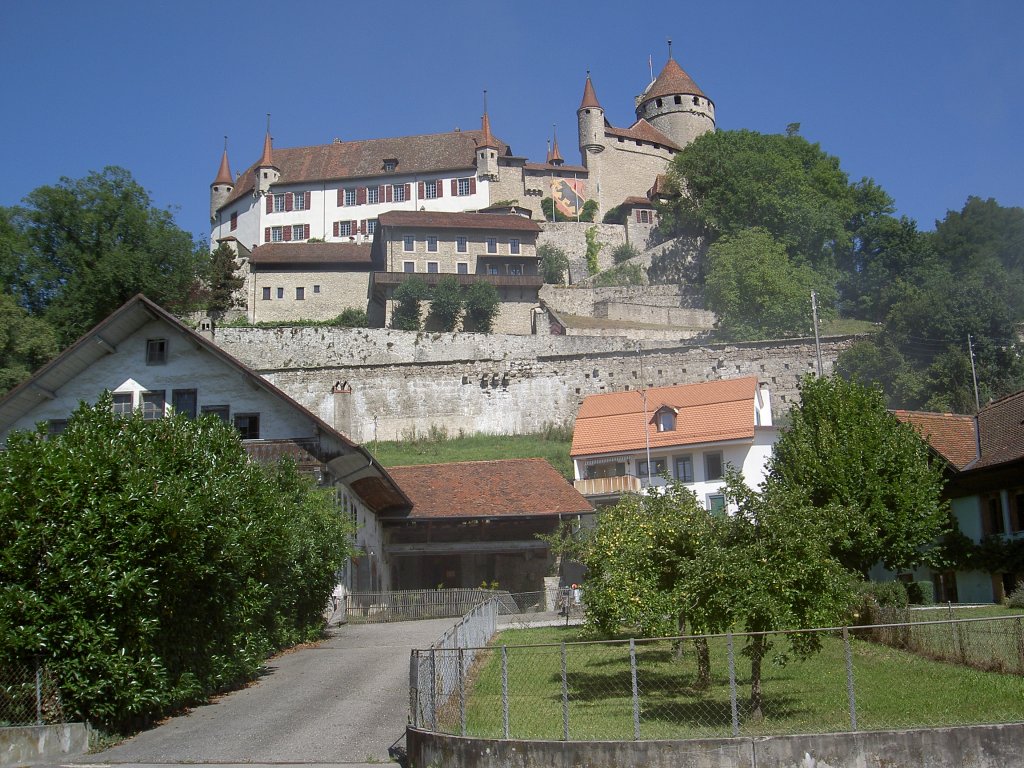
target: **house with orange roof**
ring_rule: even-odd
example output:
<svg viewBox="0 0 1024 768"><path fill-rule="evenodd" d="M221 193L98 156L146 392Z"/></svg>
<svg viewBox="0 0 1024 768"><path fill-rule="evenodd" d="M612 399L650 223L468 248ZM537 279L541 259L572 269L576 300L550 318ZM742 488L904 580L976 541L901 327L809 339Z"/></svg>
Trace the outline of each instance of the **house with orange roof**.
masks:
<svg viewBox="0 0 1024 768"><path fill-rule="evenodd" d="M497 582L501 589L515 593L541 592L554 560L547 543L537 538L537 534L552 534L562 522L578 525L595 511L589 502L544 459L513 459L392 467L387 471L413 503L410 509L396 509L380 516L384 532L384 555L390 567L389 579L394 589L433 589L439 586L468 588ZM570 581L580 579L579 574L565 577Z"/></svg>
<svg viewBox="0 0 1024 768"><path fill-rule="evenodd" d="M574 467L576 488L597 507L614 503L624 493L645 493L676 480L692 490L708 510L717 511L725 509L724 472L729 465L740 471L749 485L757 488L764 480L766 464L779 433L773 424L769 391L755 376L736 379L590 395L583 400L575 424L571 451Z"/></svg>
<svg viewBox="0 0 1024 768"><path fill-rule="evenodd" d="M1004 552L984 570L963 567L942 572L920 569L908 577L932 579L937 600L956 602L999 602L1024 581L1024 390L986 404L975 416L896 410L894 416L913 426L929 444L934 453L946 466L947 484L944 491L960 532L976 545L989 540L996 543L989 550Z"/></svg>

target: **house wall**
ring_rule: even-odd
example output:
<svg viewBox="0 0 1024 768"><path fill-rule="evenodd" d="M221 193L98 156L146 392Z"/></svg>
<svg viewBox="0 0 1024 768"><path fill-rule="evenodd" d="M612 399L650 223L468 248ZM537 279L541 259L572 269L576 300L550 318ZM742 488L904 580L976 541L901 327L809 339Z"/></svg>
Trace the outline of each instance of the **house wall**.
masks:
<svg viewBox="0 0 1024 768"><path fill-rule="evenodd" d="M368 306L370 273L366 271L343 271L339 269L317 268L296 269L255 267L249 280L248 317L250 322L284 321L305 319L314 320L332 319L349 307L366 311ZM304 289L304 299L298 300L296 290L299 286ZM270 299L263 299L263 288L270 288ZM283 293L283 298L278 298L279 288Z"/></svg>
<svg viewBox="0 0 1024 768"><path fill-rule="evenodd" d="M468 275L482 272L478 267L480 259L522 265L524 275L537 275L536 250L537 234L533 232L472 230L388 227L388 238L384 245L386 262L382 271L393 272L404 272L405 262L412 262L416 273L427 273L429 262L437 263L437 273L457 273L459 264L465 264ZM490 236L497 239L497 250L492 254L487 252L487 240ZM405 251L403 238L407 235L415 237L412 251ZM466 252L458 252L457 239L460 235L467 238ZM436 251L428 251L428 236L437 236ZM511 240L518 240L520 253L512 253ZM502 274L509 274L506 269Z"/></svg>
<svg viewBox="0 0 1024 768"><path fill-rule="evenodd" d="M546 426L571 423L585 395L639 387L641 362L646 386L663 386L756 375L771 388L774 414L784 413L798 398L800 376L815 371L815 343L810 339L719 345L686 345L675 342L643 342L638 356L636 341L620 337L508 336L494 334L405 332L388 329L293 328L217 328L215 342L357 442L400 439L409 432L425 433L434 425L451 433L523 434L542 431ZM857 337L838 337L821 342L825 373L830 374L838 353L855 342ZM352 393L332 394L333 385L348 380Z"/></svg>

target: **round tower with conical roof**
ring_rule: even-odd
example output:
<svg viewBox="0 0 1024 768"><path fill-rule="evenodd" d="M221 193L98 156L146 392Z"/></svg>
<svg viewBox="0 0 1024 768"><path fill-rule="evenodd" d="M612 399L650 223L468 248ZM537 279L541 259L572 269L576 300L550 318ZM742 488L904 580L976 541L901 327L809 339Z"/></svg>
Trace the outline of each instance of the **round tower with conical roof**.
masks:
<svg viewBox="0 0 1024 768"><path fill-rule="evenodd" d="M210 202L210 218L212 224L216 219L216 213L227 201L234 189L234 184L229 165L227 147L227 137L225 136L224 148L219 168L215 180L211 183Z"/></svg>
<svg viewBox="0 0 1024 768"><path fill-rule="evenodd" d="M636 100L636 115L638 119L644 119L672 140L682 149L702 134L715 130L715 108L713 103L672 57L670 40L669 58L659 75Z"/></svg>
<svg viewBox="0 0 1024 768"><path fill-rule="evenodd" d="M577 111L579 134L579 146L584 165L587 165L587 156L602 152L604 148L605 113L597 98L588 69L583 97Z"/></svg>
<svg viewBox="0 0 1024 768"><path fill-rule="evenodd" d="M481 139L476 152L476 162L477 174L479 178L495 182L499 179L498 154L498 144L492 135L486 101L486 90L484 96L484 111L481 122Z"/></svg>
<svg viewBox="0 0 1024 768"><path fill-rule="evenodd" d="M255 168L256 176L256 185L253 192L254 196L259 197L268 194L271 186L279 181L281 174L280 170L275 164L273 160L272 139L270 131L270 115L267 114L267 128L264 141L263 151L260 159Z"/></svg>

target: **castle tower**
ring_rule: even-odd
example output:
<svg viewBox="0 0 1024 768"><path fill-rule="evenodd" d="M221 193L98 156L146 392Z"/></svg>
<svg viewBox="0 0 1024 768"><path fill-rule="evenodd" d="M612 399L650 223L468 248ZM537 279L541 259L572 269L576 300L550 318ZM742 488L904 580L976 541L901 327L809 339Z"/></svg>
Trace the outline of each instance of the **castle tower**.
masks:
<svg viewBox="0 0 1024 768"><path fill-rule="evenodd" d="M557 136L557 131L555 126L553 126L553 136L550 151L548 156L547 163L554 166L560 166L564 164L564 160L561 155L558 145Z"/></svg>
<svg viewBox="0 0 1024 768"><path fill-rule="evenodd" d="M484 112L482 118L482 137L476 152L476 164L478 177L492 181L497 181L499 177L498 168L498 145L491 132L486 100L486 91L484 91Z"/></svg>
<svg viewBox="0 0 1024 768"><path fill-rule="evenodd" d="M638 119L644 119L681 147L685 147L702 134L715 130L715 108L713 103L673 58L669 40L669 58L659 75L636 100L636 115Z"/></svg>
<svg viewBox="0 0 1024 768"><path fill-rule="evenodd" d="M211 184L210 201L210 212L211 224L215 221L217 210L224 205L234 189L234 185L229 164L227 148L227 137L225 136L224 148L217 176Z"/></svg>
<svg viewBox="0 0 1024 768"><path fill-rule="evenodd" d="M280 179L280 169L275 166L272 157L272 140L270 132L270 115L267 114L267 130L265 136L263 151L261 158L255 169L256 177L256 184L254 191L254 196L262 196L268 193L270 187Z"/></svg>
<svg viewBox="0 0 1024 768"><path fill-rule="evenodd" d="M605 120L604 111L597 98L588 69L583 98L577 111L579 131L579 146L584 165L588 165L588 155L595 155L603 151Z"/></svg>

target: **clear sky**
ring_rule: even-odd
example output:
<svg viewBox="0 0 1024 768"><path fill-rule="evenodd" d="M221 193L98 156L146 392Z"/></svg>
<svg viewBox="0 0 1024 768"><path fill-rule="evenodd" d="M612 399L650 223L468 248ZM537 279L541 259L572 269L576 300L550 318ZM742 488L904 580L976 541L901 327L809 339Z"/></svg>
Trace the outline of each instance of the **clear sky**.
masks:
<svg viewBox="0 0 1024 768"><path fill-rule="evenodd" d="M1003 205L1024 206L1024 0L1002 0L714 1L465 2L461 0L346 2L195 0L6 1L0 19L4 104L0 121L0 205L13 205L35 187L111 165L124 165L151 194L155 205L173 208L178 225L199 236L208 237L209 185L215 175L225 134L233 172L242 171L259 157L267 112L272 113L272 134L277 147L478 128L486 88L493 132L519 154L542 162L554 123L566 162L577 163L576 114L588 68L607 118L616 126L631 125L633 98L649 81L648 56L656 73L665 62L669 37L677 60L715 103L719 128L778 132L799 121L802 135L840 158L851 178L872 177L895 198L899 213L914 217L925 230L971 195L994 198Z"/></svg>

